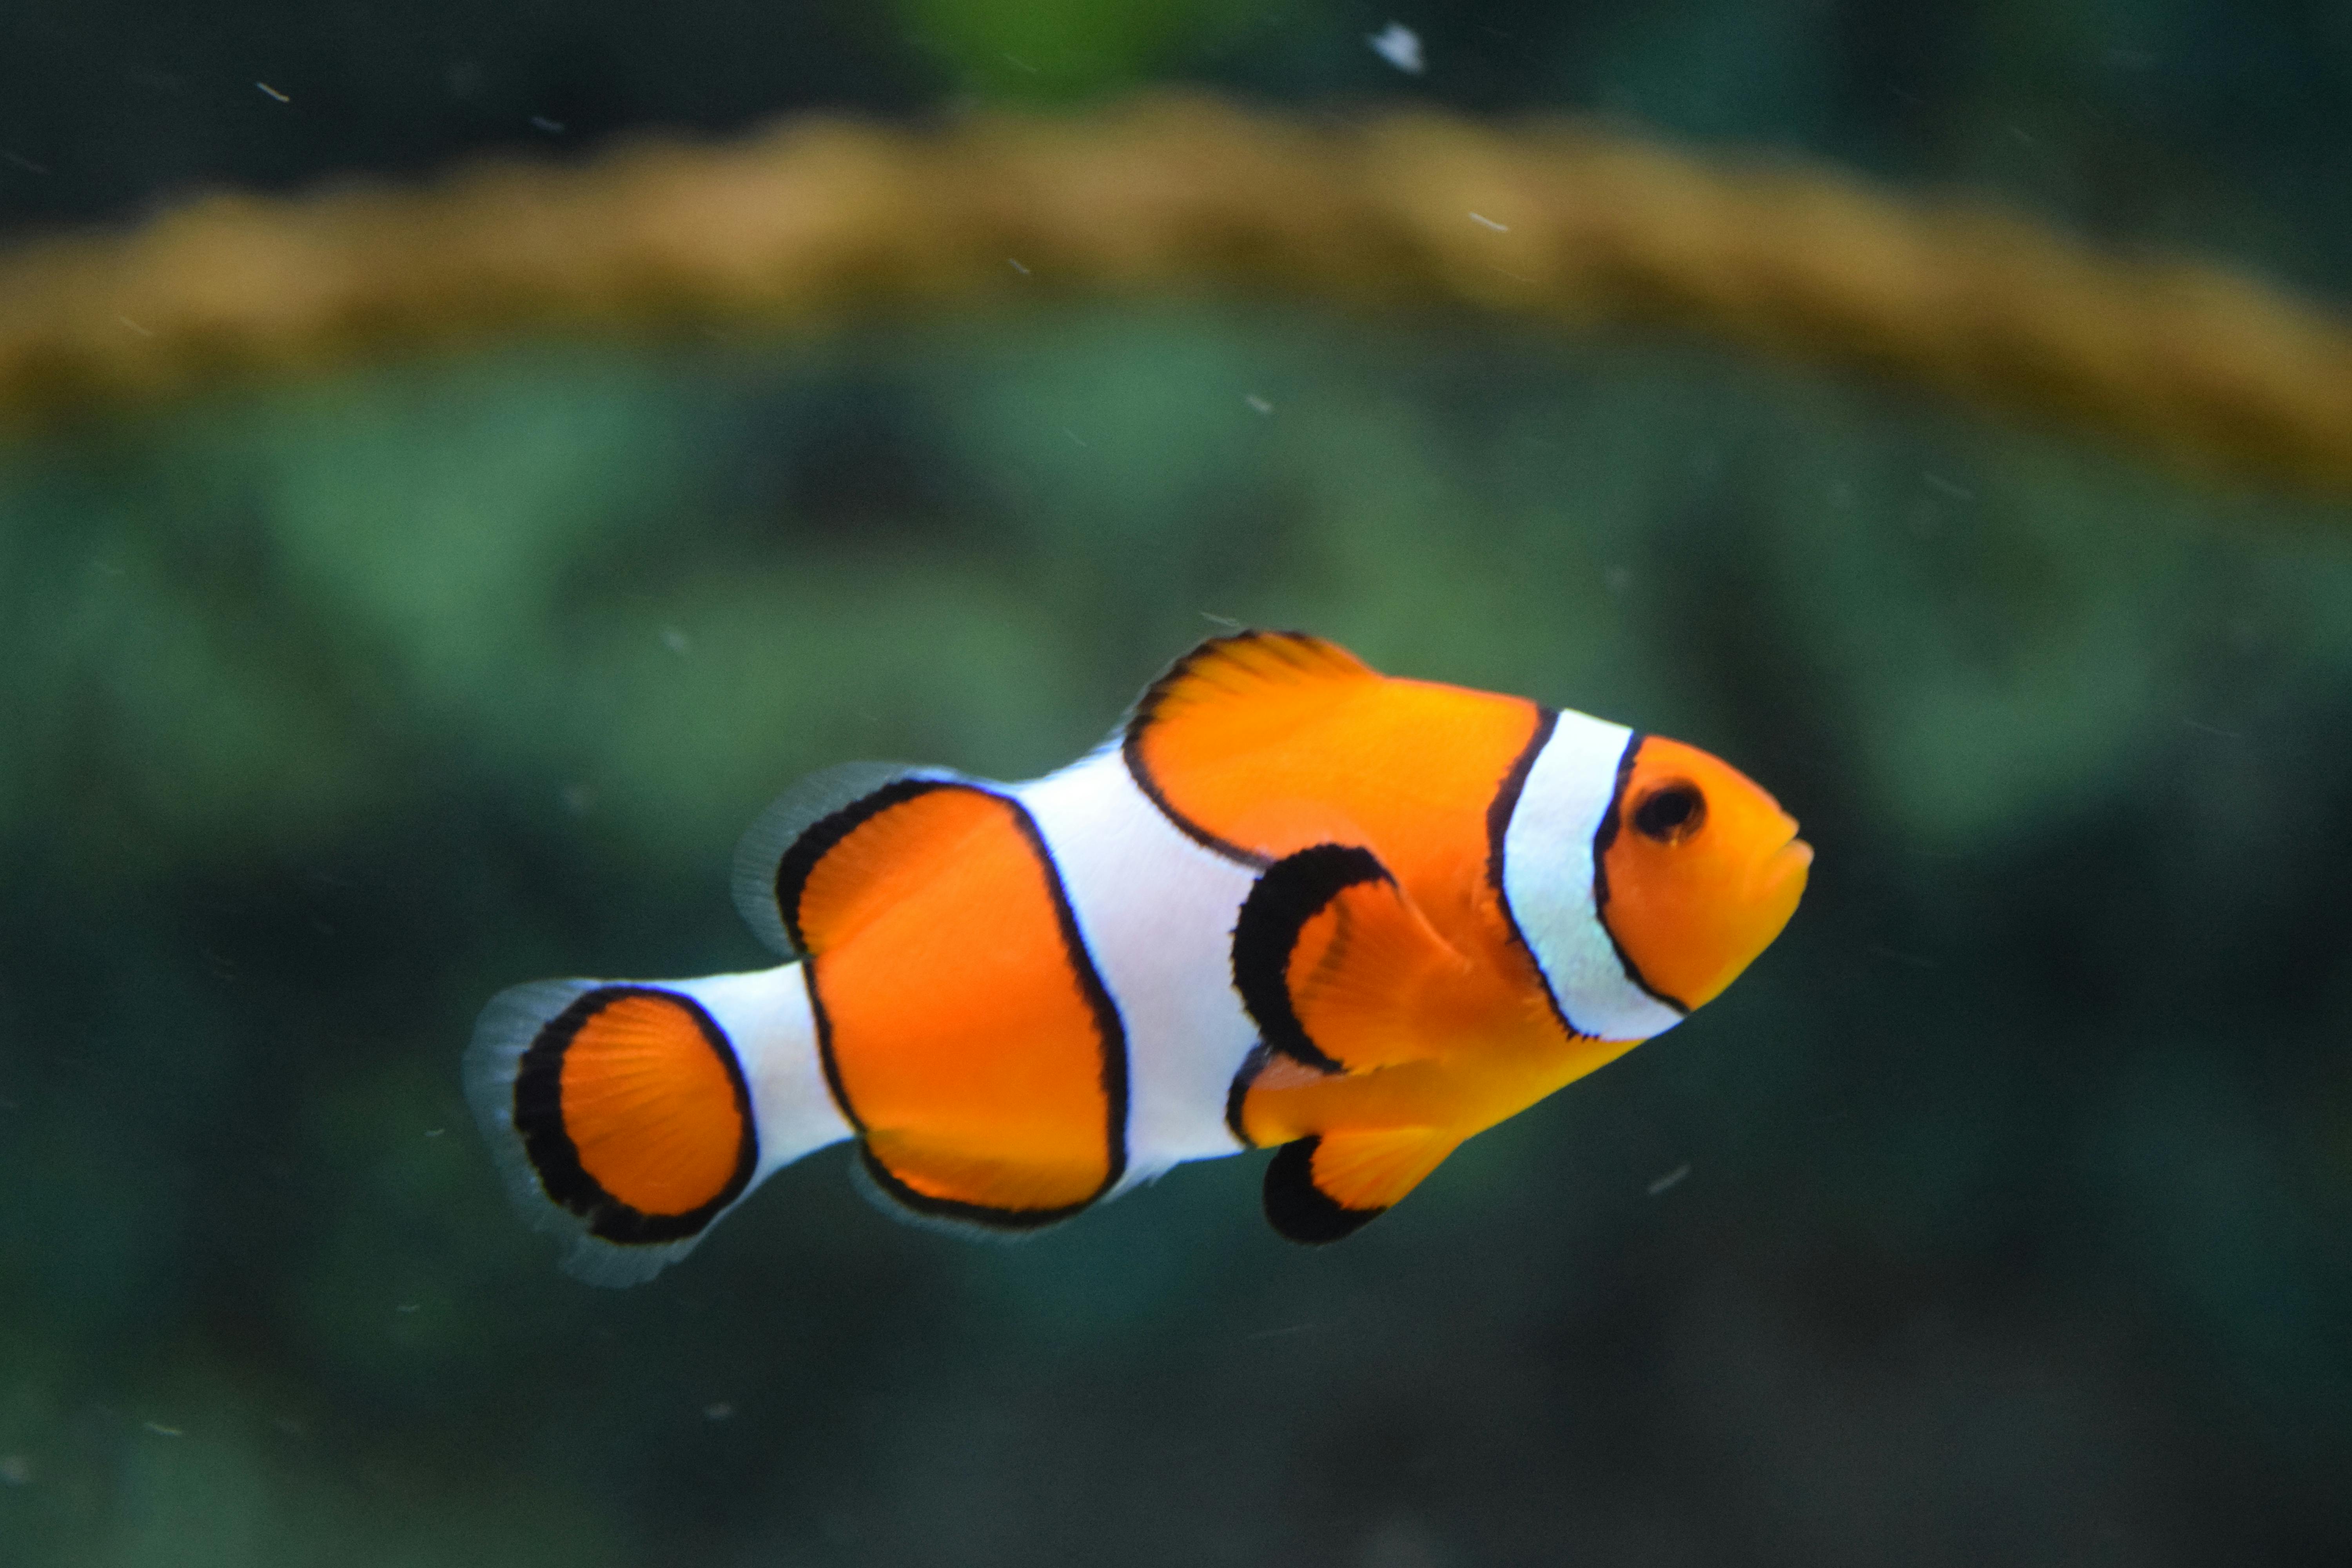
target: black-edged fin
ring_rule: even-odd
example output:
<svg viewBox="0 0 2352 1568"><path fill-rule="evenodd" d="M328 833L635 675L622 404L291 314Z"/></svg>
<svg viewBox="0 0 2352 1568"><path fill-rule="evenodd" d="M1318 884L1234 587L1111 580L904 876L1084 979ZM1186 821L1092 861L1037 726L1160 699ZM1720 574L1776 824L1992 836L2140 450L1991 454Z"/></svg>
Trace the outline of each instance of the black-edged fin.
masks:
<svg viewBox="0 0 2352 1568"><path fill-rule="evenodd" d="M573 979L540 982L502 991L483 1011L464 1061L467 1097L512 1199L530 1223L567 1239L566 1270L590 1283L620 1287L643 1281L688 1253L715 1221L748 1192L758 1168L759 1146L747 1083L725 1033L692 997L659 986ZM566 1072L573 1052L587 1053Z"/></svg>
<svg viewBox="0 0 2352 1568"><path fill-rule="evenodd" d="M1231 949L1234 983L1267 1049L1328 1072L1345 1071L1346 1065L1309 1037L1293 1005L1289 975L1292 959L1305 927L1350 888L1393 881L1376 856L1361 847L1325 844L1308 847L1272 864L1254 883L1235 920Z"/></svg>
<svg viewBox="0 0 2352 1568"><path fill-rule="evenodd" d="M1312 1172L1313 1156L1321 1140L1312 1136L1280 1146L1265 1169L1263 1190L1264 1213L1272 1227L1286 1239L1303 1245L1325 1245L1346 1238L1386 1211L1382 1208L1351 1209L1336 1202L1315 1185Z"/></svg>
<svg viewBox="0 0 2352 1568"><path fill-rule="evenodd" d="M1213 852L1246 866L1264 867L1268 857L1227 837L1214 818L1215 801L1194 799L1202 768L1213 772L1263 744L1265 737L1323 711L1337 695L1358 682L1378 682L1380 675L1337 644L1299 632L1246 630L1205 640L1178 659L1144 691L1112 735L1135 784L1179 830ZM1198 816L1189 801L1212 816Z"/></svg>
<svg viewBox="0 0 2352 1568"><path fill-rule="evenodd" d="M1264 1207L1270 1226L1286 1239L1307 1245L1324 1245L1345 1238L1391 1208L1440 1164L1460 1140L1425 1128L1336 1131L1297 1140L1278 1148L1264 1176Z"/></svg>
<svg viewBox="0 0 2352 1568"><path fill-rule="evenodd" d="M1328 1072L1356 1071L1430 1055L1433 1045L1420 1026L1424 1005L1467 973L1466 961L1433 929L1374 854L1360 847L1324 843L1276 861L1255 882L1236 921L1231 949L1234 985L1269 1050Z"/></svg>
<svg viewBox="0 0 2352 1568"><path fill-rule="evenodd" d="M730 880L733 899L739 912L764 944L786 958L799 954L778 895L779 873L788 854L817 826L835 818L869 797L911 780L952 781L960 776L948 770L898 763L867 761L843 763L803 777L772 802L743 834L734 855Z"/></svg>
<svg viewBox="0 0 2352 1568"><path fill-rule="evenodd" d="M936 1197L917 1191L895 1174L870 1146L860 1142L850 1167L855 1188L870 1203L900 1222L966 1239L1006 1243L1022 1241L1075 1217L1093 1205L1093 1201L1048 1208L1010 1209Z"/></svg>

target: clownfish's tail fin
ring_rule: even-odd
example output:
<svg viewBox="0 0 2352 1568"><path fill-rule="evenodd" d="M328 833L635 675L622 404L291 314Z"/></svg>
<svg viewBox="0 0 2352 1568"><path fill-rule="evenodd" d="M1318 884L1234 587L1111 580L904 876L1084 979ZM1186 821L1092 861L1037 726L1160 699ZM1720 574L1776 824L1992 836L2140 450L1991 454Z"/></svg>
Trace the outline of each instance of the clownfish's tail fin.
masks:
<svg viewBox="0 0 2352 1568"><path fill-rule="evenodd" d="M464 1061L467 1095L511 1195L531 1224L568 1238L565 1269L592 1283L618 1287L645 1280L693 1248L704 1233L772 1171L849 1134L822 1075L814 1019L797 964L767 971L681 982L545 981L515 987L496 995L481 1016Z"/></svg>

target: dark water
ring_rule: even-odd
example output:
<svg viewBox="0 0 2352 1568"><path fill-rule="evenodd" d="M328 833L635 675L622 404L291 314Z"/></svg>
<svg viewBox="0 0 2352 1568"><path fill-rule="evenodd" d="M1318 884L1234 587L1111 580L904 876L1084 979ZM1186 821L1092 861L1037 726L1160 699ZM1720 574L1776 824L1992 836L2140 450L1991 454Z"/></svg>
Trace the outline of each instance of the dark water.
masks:
<svg viewBox="0 0 2352 1568"><path fill-rule="evenodd" d="M664 353L530 347L98 421L0 451L0 1563L37 1564L1320 1563L2317 1563L2352 1561L2352 511L2215 486L1871 384L1831 381L1656 338L1538 339L1489 323L1134 307ZM1391 671L1525 693L1689 739L1736 761L1800 815L1820 856L1804 908L1757 969L1687 1026L1463 1148L1409 1203L1339 1247L1290 1247L1258 1217L1258 1157L1202 1164L1024 1245L971 1246L895 1223L853 1194L837 1150L782 1173L681 1268L621 1294L574 1285L507 1208L462 1104L456 1062L477 1007L498 986L550 973L699 973L762 961L726 897L735 835L796 773L853 756L916 757L1019 779L1080 752L1212 617L1316 629ZM2298 205L2313 117L2340 101L2352 34L2321 10L2189 8L2020 18L1997 50L1863 6L1768 7L1749 119L1691 122L1958 178L2015 156L2006 121L2045 137L2042 174L2004 187L2146 238L2208 235L2342 293L2344 208ZM1665 105L1725 102L1727 6L1604 19L1576 8L1530 47L1517 102L1603 103L1599 58ZM1388 18L1334 7L1264 22L1275 45L1135 68L1238 73L1301 94L1399 84L1316 77L1315 27L1351 41ZM945 94L943 1L860 26L883 103ZM160 168L155 138L117 156L81 110L56 136L86 160L78 210L116 210ZM2274 85L2263 115L2212 135L2239 58ZM356 82L345 17L299 33ZM101 20L59 14L37 36L85 42ZM2148 169L2192 168L2149 213Z"/></svg>

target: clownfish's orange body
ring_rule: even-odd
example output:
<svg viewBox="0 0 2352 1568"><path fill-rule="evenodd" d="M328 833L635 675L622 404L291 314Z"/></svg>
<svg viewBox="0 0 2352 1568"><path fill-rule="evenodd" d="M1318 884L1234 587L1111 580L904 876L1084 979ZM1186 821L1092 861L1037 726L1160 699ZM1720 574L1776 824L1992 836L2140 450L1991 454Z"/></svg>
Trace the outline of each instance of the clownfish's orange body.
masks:
<svg viewBox="0 0 2352 1568"><path fill-rule="evenodd" d="M1108 746L1048 777L1008 786L932 769L854 763L807 780L754 825L737 860L738 904L790 962L768 971L674 983L553 981L507 991L487 1009L467 1061L469 1098L525 1210L572 1237L573 1270L608 1284L644 1279L681 1254L768 1173L824 1144L854 1139L875 1188L913 1215L1012 1231L1054 1223L1181 1162L1270 1145L1265 1213L1287 1237L1334 1241L1395 1204L1465 1139L1619 1056L1716 995L1779 934L1801 895L1811 854L1771 797L1699 750L1524 700L1381 676L1330 643L1255 632L1205 643L1150 688Z"/></svg>

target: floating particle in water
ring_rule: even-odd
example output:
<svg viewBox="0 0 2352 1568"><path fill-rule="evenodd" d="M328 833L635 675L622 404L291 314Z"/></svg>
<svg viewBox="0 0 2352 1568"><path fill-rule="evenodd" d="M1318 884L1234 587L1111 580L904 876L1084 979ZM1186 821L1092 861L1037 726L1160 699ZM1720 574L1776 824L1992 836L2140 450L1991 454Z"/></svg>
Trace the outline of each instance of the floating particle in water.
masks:
<svg viewBox="0 0 2352 1568"><path fill-rule="evenodd" d="M1366 43L1380 56L1397 69L1410 75L1422 75L1425 69L1421 38L1415 32L1400 22L1391 21L1381 32L1366 36Z"/></svg>
<svg viewBox="0 0 2352 1568"><path fill-rule="evenodd" d="M144 1429L158 1436L173 1438L183 1437L185 1434L184 1430L154 1420L149 1420L142 1423Z"/></svg>
<svg viewBox="0 0 2352 1568"><path fill-rule="evenodd" d="M1014 258L1007 258L1008 262L1012 268L1024 277L1032 276L1032 269Z"/></svg>
<svg viewBox="0 0 2352 1568"><path fill-rule="evenodd" d="M290 96L265 82L256 81L254 84L259 91L279 103L290 103Z"/></svg>
<svg viewBox="0 0 2352 1568"><path fill-rule="evenodd" d="M1467 214L1471 220L1495 232L1501 233L1509 233L1509 226L1474 211Z"/></svg>
<svg viewBox="0 0 2352 1568"><path fill-rule="evenodd" d="M530 117L530 123L540 131L551 134L562 134L567 128L563 122L543 116L534 115Z"/></svg>
<svg viewBox="0 0 2352 1568"><path fill-rule="evenodd" d="M29 1484L34 1475L29 1458L22 1455L0 1456L0 1483L16 1488Z"/></svg>
<svg viewBox="0 0 2352 1568"><path fill-rule="evenodd" d="M661 637L662 643L670 652L682 656L690 651L691 640L688 633L681 628L672 626L662 628Z"/></svg>
<svg viewBox="0 0 2352 1568"><path fill-rule="evenodd" d="M1244 401L1246 406L1262 416L1271 416L1275 409L1275 405L1269 400L1255 392L1244 395Z"/></svg>
<svg viewBox="0 0 2352 1568"><path fill-rule="evenodd" d="M701 1413L706 1421L715 1423L726 1421L734 1415L735 1410L731 1404L725 1402L714 1402L704 1406Z"/></svg>
<svg viewBox="0 0 2352 1568"><path fill-rule="evenodd" d="M1686 1162L1647 1184L1646 1192L1653 1197L1661 1195L1679 1184L1690 1175L1693 1167Z"/></svg>

